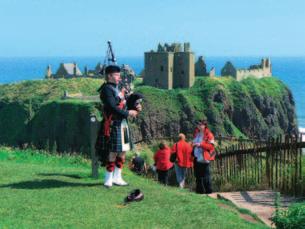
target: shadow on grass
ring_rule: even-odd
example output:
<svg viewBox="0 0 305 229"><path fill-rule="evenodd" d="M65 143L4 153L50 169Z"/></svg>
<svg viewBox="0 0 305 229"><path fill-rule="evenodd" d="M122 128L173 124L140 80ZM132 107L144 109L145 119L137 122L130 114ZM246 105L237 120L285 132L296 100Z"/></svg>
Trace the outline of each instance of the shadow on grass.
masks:
<svg viewBox="0 0 305 229"><path fill-rule="evenodd" d="M248 192L244 191L242 191L241 193L240 191L240 196L239 198L237 194L234 198L234 199L240 202L244 201L251 204L258 204L266 206L274 206L276 197L274 196L276 195L275 192L266 193L262 193L255 196L254 197L254 198L250 196ZM287 207L292 203L302 199L303 198L296 198L292 196L290 197L286 196L282 196L280 202L282 207Z"/></svg>
<svg viewBox="0 0 305 229"><path fill-rule="evenodd" d="M53 173L39 173L36 175L43 176L61 176L70 178L79 179L86 178L90 176L83 176L83 177L79 175L73 174L69 174Z"/></svg>
<svg viewBox="0 0 305 229"><path fill-rule="evenodd" d="M102 183L82 183L68 182L52 179L47 179L45 180L39 180L27 181L16 183L8 184L4 185L0 185L0 188L4 188L21 189L45 189L56 188L75 187L87 187L102 186Z"/></svg>

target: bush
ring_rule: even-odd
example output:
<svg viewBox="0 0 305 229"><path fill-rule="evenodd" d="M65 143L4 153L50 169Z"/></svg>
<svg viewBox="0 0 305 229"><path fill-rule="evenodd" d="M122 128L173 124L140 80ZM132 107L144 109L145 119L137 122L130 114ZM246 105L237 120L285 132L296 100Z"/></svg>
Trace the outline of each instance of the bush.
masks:
<svg viewBox="0 0 305 229"><path fill-rule="evenodd" d="M300 229L305 228L305 202L301 202L303 203L299 203L291 205L288 209L277 209L274 216L272 218L273 223L275 224L276 228L283 229Z"/></svg>

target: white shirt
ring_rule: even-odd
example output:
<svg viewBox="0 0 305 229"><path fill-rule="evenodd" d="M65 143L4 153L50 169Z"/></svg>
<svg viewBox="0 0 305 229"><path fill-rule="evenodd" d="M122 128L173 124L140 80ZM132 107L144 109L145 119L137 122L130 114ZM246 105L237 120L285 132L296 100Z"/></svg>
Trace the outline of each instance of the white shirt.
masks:
<svg viewBox="0 0 305 229"><path fill-rule="evenodd" d="M203 162L204 158L203 160L203 151L202 147L195 147L194 150L194 155L197 159L197 162ZM193 143L201 143L204 135L202 132L201 132L197 133L197 134L193 140Z"/></svg>
<svg viewBox="0 0 305 229"><path fill-rule="evenodd" d="M203 151L202 147L195 147L194 150L194 156L196 157L197 161L197 162L204 163L209 163L210 161L204 159L203 155ZM204 133L201 132L197 133L197 134L193 140L193 143L201 143L203 139L204 135Z"/></svg>

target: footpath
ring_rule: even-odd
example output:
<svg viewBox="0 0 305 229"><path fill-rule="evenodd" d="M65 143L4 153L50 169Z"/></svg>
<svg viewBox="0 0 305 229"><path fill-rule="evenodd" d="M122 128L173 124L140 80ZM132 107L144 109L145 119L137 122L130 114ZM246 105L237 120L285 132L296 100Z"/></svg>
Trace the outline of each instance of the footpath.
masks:
<svg viewBox="0 0 305 229"><path fill-rule="evenodd" d="M262 191L253 191L231 192L223 192L210 194L209 196L216 199L216 198L230 201L239 208L247 209L253 213L257 215L257 217L267 225L273 227L271 219L270 219L275 211L275 205L274 207L275 202L276 192L269 190ZM281 194L281 207L288 207L292 203L296 201L296 199L292 197L282 196Z"/></svg>

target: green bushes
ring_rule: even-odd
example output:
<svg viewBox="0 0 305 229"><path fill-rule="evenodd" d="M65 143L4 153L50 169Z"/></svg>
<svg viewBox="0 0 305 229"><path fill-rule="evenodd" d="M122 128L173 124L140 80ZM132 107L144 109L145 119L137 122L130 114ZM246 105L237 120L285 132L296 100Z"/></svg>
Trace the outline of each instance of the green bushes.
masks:
<svg viewBox="0 0 305 229"><path fill-rule="evenodd" d="M277 228L280 229L301 229L305 228L305 202L301 203L299 203L291 205L288 209L277 209L275 214L272 218L272 220Z"/></svg>
<svg viewBox="0 0 305 229"><path fill-rule="evenodd" d="M91 113L94 113L94 104L88 102L74 101L53 101L42 106L35 116L27 126L27 135L26 142L30 142L38 148L41 149L45 149L52 152L79 152L88 155L90 152L90 125L89 118Z"/></svg>
<svg viewBox="0 0 305 229"><path fill-rule="evenodd" d="M70 93L81 93L84 95L96 95L98 87L102 84L102 80L96 79L74 78L76 79L43 80L27 81L15 84L8 84L0 85L0 144L15 146L31 145L39 149L45 149L54 152L79 152L86 153L90 152L89 147L90 140L88 118L91 113L97 113L94 102L88 102L80 100L60 100L66 90Z"/></svg>

